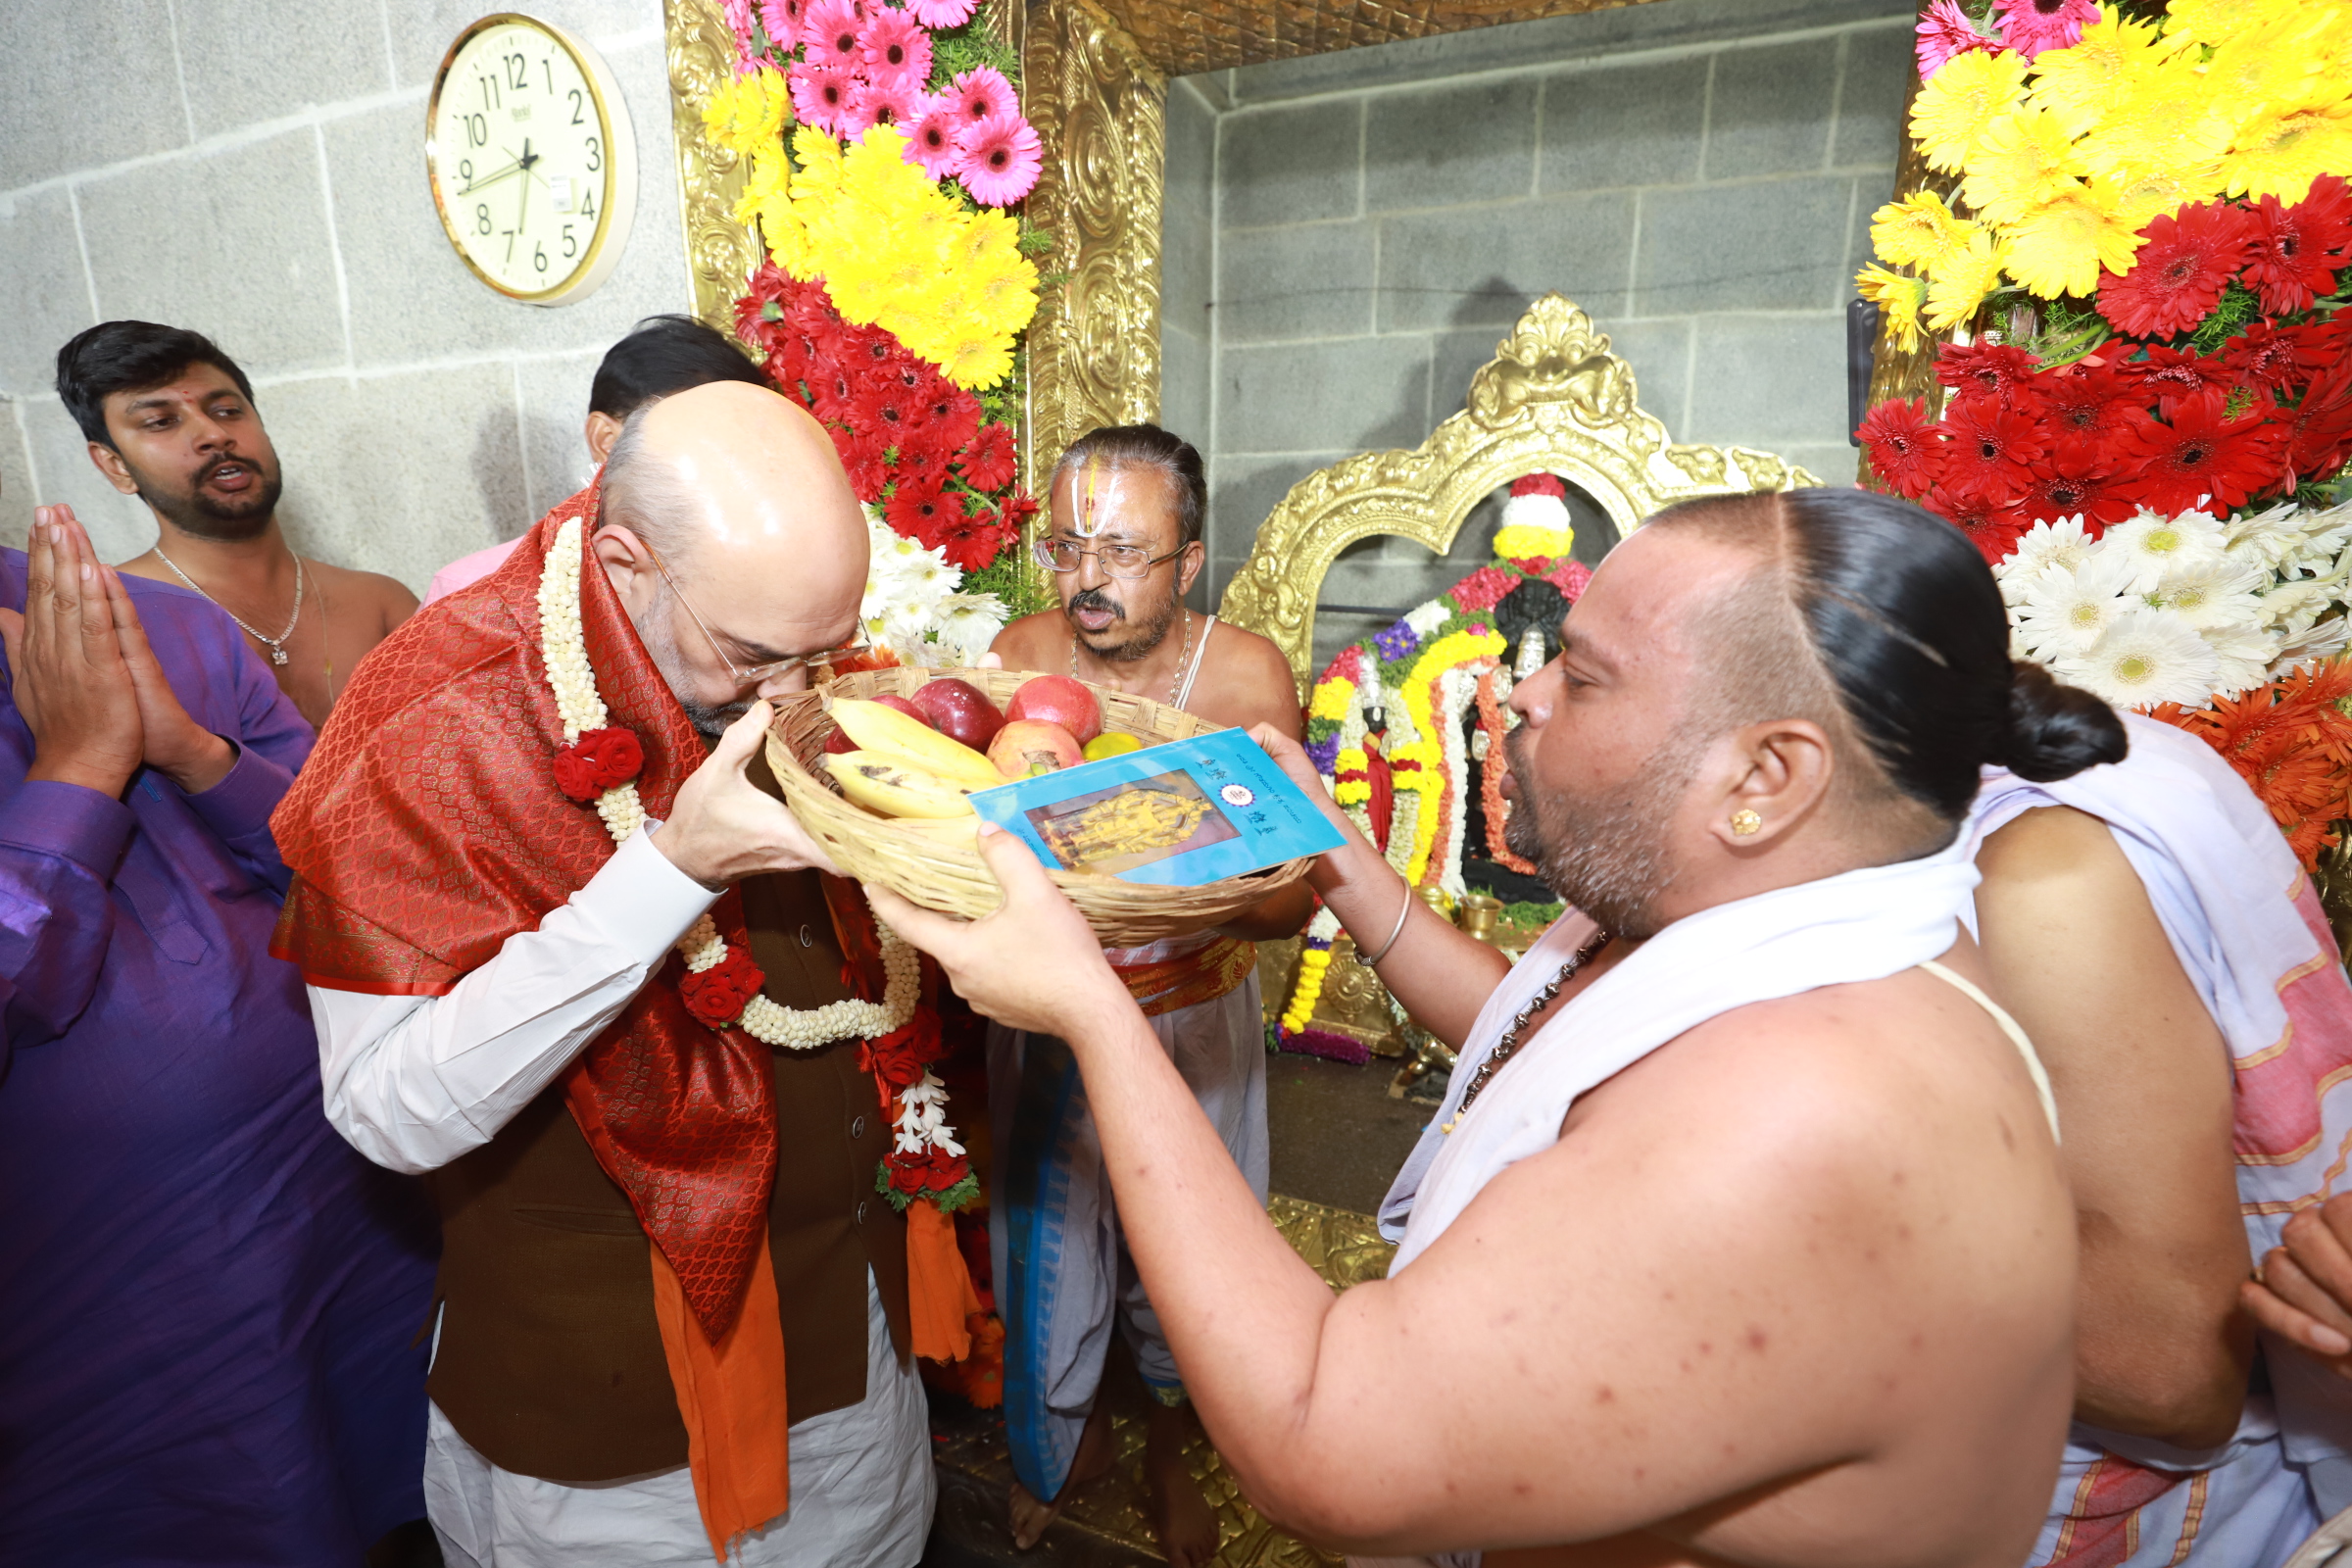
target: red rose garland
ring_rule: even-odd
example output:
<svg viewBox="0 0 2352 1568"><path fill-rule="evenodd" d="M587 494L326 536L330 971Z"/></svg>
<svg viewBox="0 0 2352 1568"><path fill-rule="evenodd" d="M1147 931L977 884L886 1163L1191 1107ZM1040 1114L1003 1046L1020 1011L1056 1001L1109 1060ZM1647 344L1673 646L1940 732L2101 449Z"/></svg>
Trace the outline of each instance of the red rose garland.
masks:
<svg viewBox="0 0 2352 1568"><path fill-rule="evenodd" d="M582 731L575 740L560 746L552 762L555 779L564 794L577 802L593 802L605 791L635 779L643 768L643 749L635 734L624 726L608 726Z"/></svg>

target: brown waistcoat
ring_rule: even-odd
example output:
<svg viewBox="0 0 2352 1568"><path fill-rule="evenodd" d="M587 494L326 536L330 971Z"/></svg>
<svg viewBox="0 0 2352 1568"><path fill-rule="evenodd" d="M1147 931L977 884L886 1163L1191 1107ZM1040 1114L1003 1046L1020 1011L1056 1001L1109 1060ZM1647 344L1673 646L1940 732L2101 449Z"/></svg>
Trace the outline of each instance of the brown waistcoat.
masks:
<svg viewBox="0 0 2352 1568"><path fill-rule="evenodd" d="M540 1096L489 1143L428 1177L443 1219L442 1328L427 1392L463 1438L496 1466L516 1473L573 1484L612 1480L684 1465L688 1449L654 1314L648 1240L621 1189L603 1172L557 1086ZM901 1357L908 1347L905 1221L875 1190L875 1169L892 1145L890 1124L852 1039L812 1052L774 1052L779 1162L770 1206L770 1246L785 1339L788 1414L794 1422L862 1400L866 1384L866 1271L872 1269ZM813 1007L844 997L841 956L814 873L756 877L742 885L753 958L766 974L766 994L787 1006Z"/></svg>

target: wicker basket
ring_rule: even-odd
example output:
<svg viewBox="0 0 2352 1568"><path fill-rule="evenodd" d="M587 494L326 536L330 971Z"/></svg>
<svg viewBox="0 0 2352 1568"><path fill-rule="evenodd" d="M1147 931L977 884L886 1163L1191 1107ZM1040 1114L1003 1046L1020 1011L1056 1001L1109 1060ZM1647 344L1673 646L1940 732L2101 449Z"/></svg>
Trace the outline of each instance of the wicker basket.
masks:
<svg viewBox="0 0 2352 1568"><path fill-rule="evenodd" d="M973 684L1001 709L1030 673L996 669L928 669L901 666L845 674L821 689L781 699L767 740L767 758L789 808L839 866L852 877L880 884L926 907L970 919L985 915L1001 904L1001 889L975 849L906 820L881 817L846 800L818 760L835 726L824 710L827 694L851 697L909 696L930 678L952 676ZM1194 887L1145 885L1098 874L1049 869L1107 947L1132 947L1195 933L1229 919L1303 875L1309 862L1301 858L1266 870ZM1101 704L1105 730L1134 734L1149 745L1219 729L1176 708L1088 683Z"/></svg>

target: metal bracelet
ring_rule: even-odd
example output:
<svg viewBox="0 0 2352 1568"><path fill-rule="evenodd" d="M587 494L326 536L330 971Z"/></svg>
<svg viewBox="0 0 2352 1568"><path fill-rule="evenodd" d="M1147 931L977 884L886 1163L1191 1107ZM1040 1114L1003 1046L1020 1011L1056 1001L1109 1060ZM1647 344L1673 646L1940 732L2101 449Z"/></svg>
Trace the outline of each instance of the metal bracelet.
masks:
<svg viewBox="0 0 2352 1568"><path fill-rule="evenodd" d="M1378 952L1361 960L1366 968L1374 968L1384 958L1399 937L1412 907L1417 901L1411 889L1406 887L1405 898L1396 925Z"/></svg>

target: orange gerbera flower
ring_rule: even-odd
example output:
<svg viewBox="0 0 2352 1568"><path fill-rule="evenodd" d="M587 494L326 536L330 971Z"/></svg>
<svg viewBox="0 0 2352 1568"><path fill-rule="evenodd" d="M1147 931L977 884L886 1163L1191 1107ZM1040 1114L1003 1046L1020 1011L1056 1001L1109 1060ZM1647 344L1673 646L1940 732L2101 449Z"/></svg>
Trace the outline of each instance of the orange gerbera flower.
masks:
<svg viewBox="0 0 2352 1568"><path fill-rule="evenodd" d="M2151 713L2205 740L2247 781L2270 811L2307 871L2315 869L2321 853L2340 840L2336 824L2352 816L2352 717L2345 705L2352 702L2352 658L2306 664L2278 681L2231 698L2218 698L2210 710L2184 710L2166 704Z"/></svg>

